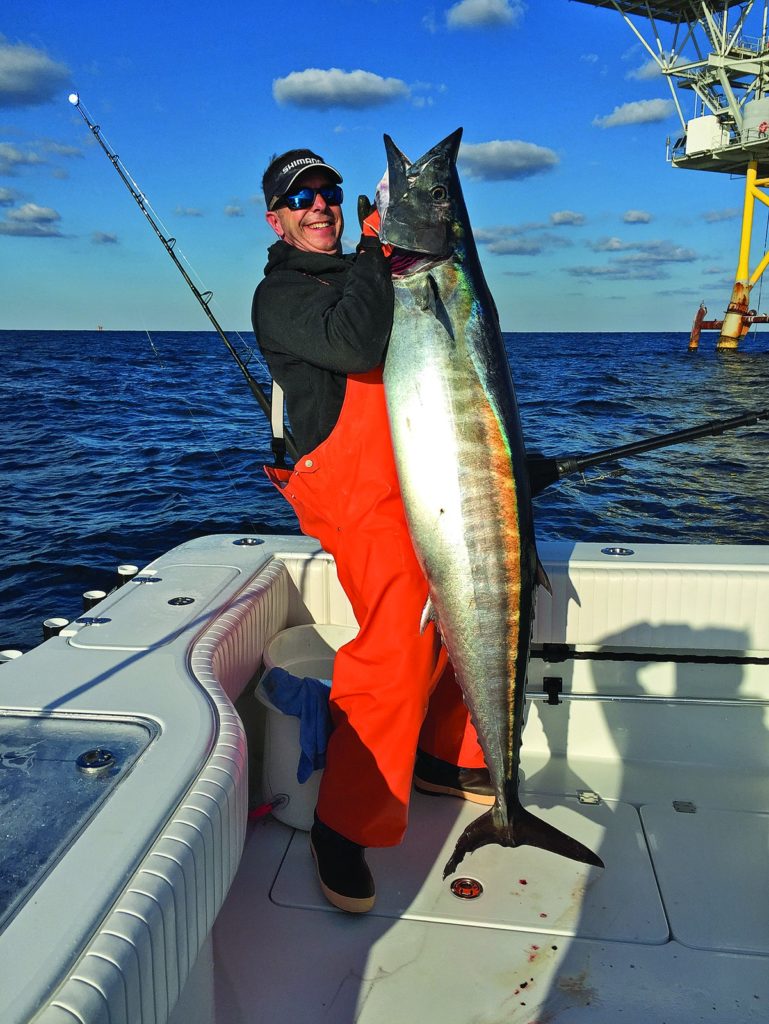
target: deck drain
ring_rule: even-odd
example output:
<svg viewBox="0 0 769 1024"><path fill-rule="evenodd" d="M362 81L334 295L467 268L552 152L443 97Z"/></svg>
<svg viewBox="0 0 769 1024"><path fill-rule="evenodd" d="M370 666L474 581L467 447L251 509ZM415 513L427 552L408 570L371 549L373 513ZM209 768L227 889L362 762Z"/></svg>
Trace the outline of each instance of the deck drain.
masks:
<svg viewBox="0 0 769 1024"><path fill-rule="evenodd" d="M453 895L459 899L468 900L476 899L482 895L483 891L483 887L479 880L468 877L463 877L454 880L451 884L450 889Z"/></svg>

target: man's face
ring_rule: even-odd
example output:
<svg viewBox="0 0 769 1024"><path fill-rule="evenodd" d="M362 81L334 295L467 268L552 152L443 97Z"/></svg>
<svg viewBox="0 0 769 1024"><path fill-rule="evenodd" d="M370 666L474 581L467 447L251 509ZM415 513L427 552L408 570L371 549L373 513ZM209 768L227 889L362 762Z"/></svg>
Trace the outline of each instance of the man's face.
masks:
<svg viewBox="0 0 769 1024"><path fill-rule="evenodd" d="M317 192L314 201L309 209L293 211L284 206L266 213L266 219L276 233L287 243L306 252L325 253L338 252L344 224L341 206L329 206ZM317 188L335 183L325 174L317 171L311 171L299 178L292 187L292 193L303 187Z"/></svg>

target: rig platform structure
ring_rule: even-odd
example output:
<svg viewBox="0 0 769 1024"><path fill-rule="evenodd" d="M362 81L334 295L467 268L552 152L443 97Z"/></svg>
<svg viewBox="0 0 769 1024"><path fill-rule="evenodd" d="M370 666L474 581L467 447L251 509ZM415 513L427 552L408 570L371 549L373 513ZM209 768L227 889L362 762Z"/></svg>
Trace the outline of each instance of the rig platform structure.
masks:
<svg viewBox="0 0 769 1024"><path fill-rule="evenodd" d="M593 7L610 9L620 14L667 80L683 131L675 141L667 140L667 158L675 167L744 176L745 184L738 259L730 301L722 319L707 319L707 308L701 303L692 325L689 348L697 349L701 330L719 330L717 350L735 350L754 324L769 322L769 317L750 308L751 291L769 265L769 252L763 252L751 271L751 246L757 203L769 207L769 38L767 32L769 0L575 0ZM681 105L680 90L692 92L694 114L687 118Z"/></svg>

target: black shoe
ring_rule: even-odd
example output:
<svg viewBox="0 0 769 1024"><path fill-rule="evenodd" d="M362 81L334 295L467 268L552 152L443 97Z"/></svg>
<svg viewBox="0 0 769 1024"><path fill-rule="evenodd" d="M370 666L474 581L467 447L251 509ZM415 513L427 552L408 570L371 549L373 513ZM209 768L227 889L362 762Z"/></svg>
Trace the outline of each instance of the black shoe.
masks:
<svg viewBox="0 0 769 1024"><path fill-rule="evenodd" d="M495 797L488 770L484 768L463 768L439 759L421 751L417 751L414 779L415 788L420 792L430 795L452 795L477 804L494 805Z"/></svg>
<svg viewBox="0 0 769 1024"><path fill-rule="evenodd" d="M322 890L326 898L333 906L350 913L365 913L372 909L375 901L375 884L364 857L365 848L347 839L321 822L316 815L310 835L310 846Z"/></svg>

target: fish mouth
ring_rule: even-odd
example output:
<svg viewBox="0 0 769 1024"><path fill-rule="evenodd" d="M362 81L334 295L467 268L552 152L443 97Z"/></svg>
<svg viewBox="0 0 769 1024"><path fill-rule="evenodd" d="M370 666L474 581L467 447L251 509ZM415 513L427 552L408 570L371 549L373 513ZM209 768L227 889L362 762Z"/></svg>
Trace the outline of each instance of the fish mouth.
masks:
<svg viewBox="0 0 769 1024"><path fill-rule="evenodd" d="M419 272L425 272L445 262L448 257L437 257L431 254L419 251L400 249L394 246L390 263L392 279L398 279L408 277Z"/></svg>
<svg viewBox="0 0 769 1024"><path fill-rule="evenodd" d="M387 210L383 216L381 230L381 239L384 244L389 244L403 254L416 259L429 259L437 263L450 258L453 252L448 230L445 226L433 225L426 231L417 232L413 226L399 221Z"/></svg>

